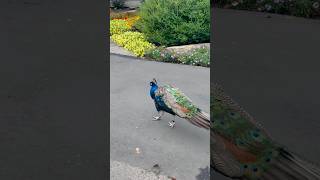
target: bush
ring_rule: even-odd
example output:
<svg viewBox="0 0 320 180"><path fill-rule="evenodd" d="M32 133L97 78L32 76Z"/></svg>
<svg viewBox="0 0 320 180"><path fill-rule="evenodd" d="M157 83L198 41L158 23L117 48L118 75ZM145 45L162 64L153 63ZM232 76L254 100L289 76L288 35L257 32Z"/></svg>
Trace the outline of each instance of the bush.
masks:
<svg viewBox="0 0 320 180"><path fill-rule="evenodd" d="M222 7L238 9L249 10L253 10L272 13L283 14L298 16L303 17L315 17L320 15L320 1L318 0L218 0L214 2L216 3L218 7Z"/></svg>
<svg viewBox="0 0 320 180"><path fill-rule="evenodd" d="M131 29L126 20L118 19L114 20L111 20L110 23L110 32L111 36L116 34L120 34L130 30Z"/></svg>
<svg viewBox="0 0 320 180"><path fill-rule="evenodd" d="M143 34L138 32L132 32L128 31L121 34L115 34L111 36L111 39L120 46L121 46L128 50L132 52L137 56L140 57L144 56L145 52L155 47L155 46L147 41L146 40Z"/></svg>
<svg viewBox="0 0 320 180"><path fill-rule="evenodd" d="M166 46L187 44L209 42L210 38L210 0L149 0L142 3L140 10L140 19L135 26L137 29L145 34L149 42L151 42L157 45L162 45Z"/></svg>

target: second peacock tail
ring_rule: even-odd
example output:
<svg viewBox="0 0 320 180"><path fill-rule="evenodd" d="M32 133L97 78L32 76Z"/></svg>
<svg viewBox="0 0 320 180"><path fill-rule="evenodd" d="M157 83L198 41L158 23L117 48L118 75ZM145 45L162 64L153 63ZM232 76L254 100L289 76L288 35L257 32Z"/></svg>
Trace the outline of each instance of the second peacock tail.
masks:
<svg viewBox="0 0 320 180"><path fill-rule="evenodd" d="M260 125L245 111L228 96L225 94L220 86L214 85L211 91L211 133L211 167L226 176L236 179L255 180L255 179L264 180L316 180L320 179L320 171L318 166L305 160L274 141Z"/></svg>
<svg viewBox="0 0 320 180"><path fill-rule="evenodd" d="M184 93L177 88L171 85L157 86L157 82L154 78L150 84L151 88L150 89L150 96L154 101L156 108L158 112L166 112L175 116L176 115L187 120L189 122L196 126L207 129L210 129L210 119L208 114L203 111L195 105L193 103ZM153 117L156 119L160 119L161 116L157 117Z"/></svg>

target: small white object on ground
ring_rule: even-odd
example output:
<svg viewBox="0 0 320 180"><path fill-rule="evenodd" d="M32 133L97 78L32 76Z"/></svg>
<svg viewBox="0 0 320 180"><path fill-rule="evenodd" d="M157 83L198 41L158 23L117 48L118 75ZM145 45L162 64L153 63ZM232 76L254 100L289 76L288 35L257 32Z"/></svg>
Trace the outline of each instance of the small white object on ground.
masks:
<svg viewBox="0 0 320 180"><path fill-rule="evenodd" d="M137 152L135 153L140 154L140 150L137 146L136 151Z"/></svg>
<svg viewBox="0 0 320 180"><path fill-rule="evenodd" d="M154 120L160 120L160 116L153 116Z"/></svg>

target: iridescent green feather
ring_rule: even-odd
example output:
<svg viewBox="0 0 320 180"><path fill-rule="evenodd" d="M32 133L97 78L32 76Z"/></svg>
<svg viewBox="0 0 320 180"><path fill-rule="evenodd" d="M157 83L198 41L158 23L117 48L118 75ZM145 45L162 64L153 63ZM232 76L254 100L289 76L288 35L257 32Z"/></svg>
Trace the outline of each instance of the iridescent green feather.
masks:
<svg viewBox="0 0 320 180"><path fill-rule="evenodd" d="M186 95L179 90L179 89L169 85L165 85L164 87L167 91L168 92L174 97L176 103L183 107L187 109L189 111L186 114L186 116L190 118L195 115L195 114L199 112L199 110Z"/></svg>

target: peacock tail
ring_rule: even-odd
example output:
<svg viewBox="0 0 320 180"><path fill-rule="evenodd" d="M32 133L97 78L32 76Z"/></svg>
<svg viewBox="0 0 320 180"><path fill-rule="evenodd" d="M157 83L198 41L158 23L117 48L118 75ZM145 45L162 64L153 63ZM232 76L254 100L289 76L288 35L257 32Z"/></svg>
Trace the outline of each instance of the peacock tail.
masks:
<svg viewBox="0 0 320 180"><path fill-rule="evenodd" d="M159 98L159 101L163 102L166 106L163 108L167 108L171 111L172 111L178 116L187 120L196 126L207 129L210 129L210 124L209 115L200 109L195 105L192 102L184 93L177 88L170 85L166 85L162 87L159 87L155 94L156 99Z"/></svg>
<svg viewBox="0 0 320 180"><path fill-rule="evenodd" d="M217 171L227 176L232 178L252 180L279 180L285 179L300 180L313 180L320 179L320 171L317 166L302 159L295 154L289 151L284 147L276 143L258 123L245 111L228 96L224 94L223 90L219 85L214 85L211 94L211 133L211 166Z"/></svg>

